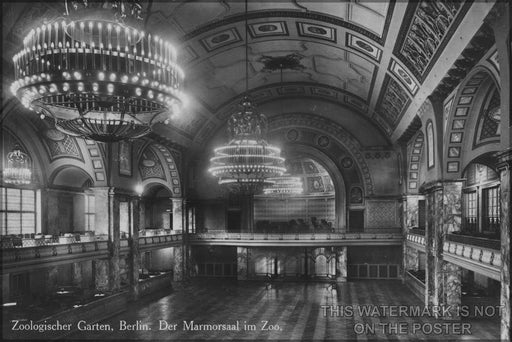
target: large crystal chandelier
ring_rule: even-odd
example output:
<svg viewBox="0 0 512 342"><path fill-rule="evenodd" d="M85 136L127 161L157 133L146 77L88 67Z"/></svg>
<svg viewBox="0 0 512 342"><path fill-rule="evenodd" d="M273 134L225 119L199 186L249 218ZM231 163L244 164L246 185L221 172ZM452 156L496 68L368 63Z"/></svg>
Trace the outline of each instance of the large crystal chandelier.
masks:
<svg viewBox="0 0 512 342"><path fill-rule="evenodd" d="M303 185L302 181L300 177L295 177L288 174L285 174L280 177L272 178L268 180L274 183L273 184L263 189L263 193L266 195L288 195L301 194L303 191Z"/></svg>
<svg viewBox="0 0 512 342"><path fill-rule="evenodd" d="M233 190L242 191L242 190L255 192L274 183L269 178L280 176L285 172L284 159L280 155L280 149L271 145L264 139L267 129L267 122L266 117L255 110L248 97L244 97L240 105L241 110L232 115L228 122L229 143L214 150L214 157L210 158L211 166L209 170L214 176L219 177L219 184L226 185Z"/></svg>
<svg viewBox="0 0 512 342"><path fill-rule="evenodd" d="M20 147L17 144L10 153L7 154L7 167L3 169L3 180L5 183L17 185L22 185L31 184L32 174L30 166L30 159L28 155L22 151Z"/></svg>
<svg viewBox="0 0 512 342"><path fill-rule="evenodd" d="M280 176L286 171L284 164L284 159L280 155L280 149L271 145L266 141L267 127L267 120L264 114L258 113L247 95L248 91L248 63L247 0L245 0L245 87L246 95L242 98L239 111L231 115L228 121L228 128L229 140L228 144L214 149L214 156L210 160L211 166L209 170L213 175L219 178L219 184L227 187L231 190L242 192L255 193L262 190L264 186L268 186L274 183L268 179Z"/></svg>
<svg viewBox="0 0 512 342"><path fill-rule="evenodd" d="M23 49L13 57L16 81L11 85L11 90L24 106L44 116L53 117L57 128L67 134L105 142L109 142L140 137L150 132L153 124L160 122L168 123L170 118L180 111L184 96L180 90L184 75L176 63L176 52L172 45L155 35L141 30L141 7L137 0L111 1L66 1L66 16L31 30L23 42Z"/></svg>

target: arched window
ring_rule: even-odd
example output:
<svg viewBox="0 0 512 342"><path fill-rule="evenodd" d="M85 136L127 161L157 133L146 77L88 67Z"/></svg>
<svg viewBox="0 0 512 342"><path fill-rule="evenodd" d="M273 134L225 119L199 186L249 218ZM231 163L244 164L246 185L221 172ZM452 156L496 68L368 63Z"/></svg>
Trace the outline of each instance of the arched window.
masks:
<svg viewBox="0 0 512 342"><path fill-rule="evenodd" d="M434 137L433 126L432 121L429 121L426 127L427 141L427 162L428 168L430 168L434 167L435 163L435 154Z"/></svg>

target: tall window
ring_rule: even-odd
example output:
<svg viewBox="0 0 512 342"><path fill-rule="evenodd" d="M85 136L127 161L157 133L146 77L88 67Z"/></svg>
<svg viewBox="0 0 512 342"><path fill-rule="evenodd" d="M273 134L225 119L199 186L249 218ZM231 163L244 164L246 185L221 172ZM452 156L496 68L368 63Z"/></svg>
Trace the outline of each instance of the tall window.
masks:
<svg viewBox="0 0 512 342"><path fill-rule="evenodd" d="M94 230L95 214L95 196L93 195L85 195L85 230L89 231Z"/></svg>
<svg viewBox="0 0 512 342"><path fill-rule="evenodd" d="M465 222L465 230L470 231L478 231L477 212L477 191L472 191L464 194Z"/></svg>
<svg viewBox="0 0 512 342"><path fill-rule="evenodd" d="M427 150L428 168L429 168L433 167L435 163L434 159L435 157L434 136L433 125L431 121L429 121L426 128L427 138Z"/></svg>
<svg viewBox="0 0 512 342"><path fill-rule="evenodd" d="M466 185L464 189L464 200L463 204L464 208L463 212L464 216L464 230L489 234L493 235L499 232L501 220L500 213L500 186L498 174L493 169L482 164L472 163L467 168L464 174L466 181Z"/></svg>
<svg viewBox="0 0 512 342"><path fill-rule="evenodd" d="M482 194L483 207L482 218L482 230L490 232L499 232L500 220L499 186L489 188L483 189Z"/></svg>
<svg viewBox="0 0 512 342"><path fill-rule="evenodd" d="M36 232L36 191L27 189L7 188L2 187L0 190L0 235L21 234L32 234Z"/></svg>

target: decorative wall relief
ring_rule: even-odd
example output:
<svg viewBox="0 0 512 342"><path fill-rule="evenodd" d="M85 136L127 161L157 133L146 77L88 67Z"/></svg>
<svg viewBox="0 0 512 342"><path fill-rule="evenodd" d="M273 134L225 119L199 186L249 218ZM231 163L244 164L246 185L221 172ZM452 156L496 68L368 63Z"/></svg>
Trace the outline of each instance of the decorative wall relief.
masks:
<svg viewBox="0 0 512 342"><path fill-rule="evenodd" d="M366 221L368 228L387 228L398 227L401 225L398 221L398 202L394 200L367 200Z"/></svg>
<svg viewBox="0 0 512 342"><path fill-rule="evenodd" d="M304 22L297 22L297 28L300 36L305 37L310 37L322 39L334 42L336 43L337 40L336 35L336 29L333 27L329 27L321 25Z"/></svg>
<svg viewBox="0 0 512 342"><path fill-rule="evenodd" d="M352 159L353 158L347 157L343 157L340 162L343 168L350 168L352 167L354 163Z"/></svg>
<svg viewBox="0 0 512 342"><path fill-rule="evenodd" d="M477 140L478 143L485 139L494 138L500 136L501 109L500 104L500 96L498 91L494 89L492 96L488 102L485 106L481 111L479 121L480 126L478 130L480 134Z"/></svg>
<svg viewBox="0 0 512 342"><path fill-rule="evenodd" d="M402 34L400 35L394 52L421 83L426 75L446 45L452 35L455 28L462 19L472 3L467 3L455 1L441 0L443 1L422 1L410 3L406 13L405 19L401 29Z"/></svg>
<svg viewBox="0 0 512 342"><path fill-rule="evenodd" d="M163 168L157 156L153 150L149 147L143 152L141 160L139 164L139 169L143 180L153 177L163 179L165 180L165 176Z"/></svg>
<svg viewBox="0 0 512 342"><path fill-rule="evenodd" d="M378 105L377 115L386 123L389 128L394 129L401 117L405 109L406 109L410 102L409 96L402 86L388 75L386 75L383 86Z"/></svg>
<svg viewBox="0 0 512 342"><path fill-rule="evenodd" d="M353 187L350 191L350 204L362 204L363 202L363 193L361 188L359 187Z"/></svg>
<svg viewBox="0 0 512 342"><path fill-rule="evenodd" d="M410 93L414 96L418 90L419 88L415 81L413 79L409 74L407 70L403 68L394 60L392 60L390 64L389 70L398 78Z"/></svg>
<svg viewBox="0 0 512 342"><path fill-rule="evenodd" d="M178 171L178 167L181 163L181 154L179 151L167 148L167 147L161 144L157 144L156 147L163 155L165 159L166 164L170 174L173 194L177 195L181 195L181 184Z"/></svg>
<svg viewBox="0 0 512 342"><path fill-rule="evenodd" d="M288 31L287 26L285 21L281 21L269 22L265 21L263 22L255 23L249 25L249 32L253 38L257 38L271 36L288 35Z"/></svg>
<svg viewBox="0 0 512 342"><path fill-rule="evenodd" d="M461 231L462 210L461 212L462 205L462 201L461 197L462 191L462 182L451 182L444 184L443 198L444 218L443 226L444 228L444 233L450 233L456 231Z"/></svg>
<svg viewBox="0 0 512 342"><path fill-rule="evenodd" d="M347 32L346 37L346 46L356 50L366 55L376 61L376 62L380 62L381 56L383 51L375 46L375 45L368 41L351 34Z"/></svg>
<svg viewBox="0 0 512 342"><path fill-rule="evenodd" d="M119 175L131 177L132 175L132 150L130 142L124 141L120 141L122 142L119 142Z"/></svg>
<svg viewBox="0 0 512 342"><path fill-rule="evenodd" d="M52 160L59 158L66 157L74 158L83 161L83 157L81 152L77 144L76 139L53 129L51 129L45 132L45 140L49 149L50 155Z"/></svg>

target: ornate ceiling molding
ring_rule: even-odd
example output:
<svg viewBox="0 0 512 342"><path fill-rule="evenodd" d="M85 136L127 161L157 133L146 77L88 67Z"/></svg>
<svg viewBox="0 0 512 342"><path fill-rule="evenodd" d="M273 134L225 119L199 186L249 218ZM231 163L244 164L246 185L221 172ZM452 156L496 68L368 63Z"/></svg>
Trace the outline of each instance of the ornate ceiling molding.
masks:
<svg viewBox="0 0 512 342"><path fill-rule="evenodd" d="M433 66L446 46L451 37L469 9L472 5L472 1L460 2L436 1L430 2L410 2L408 6L402 26L393 52L422 84Z"/></svg>
<svg viewBox="0 0 512 342"><path fill-rule="evenodd" d="M263 10L248 12L247 20L277 18L292 18L313 20L346 28L365 36L383 46L386 39L389 26L393 12L395 1L391 1L389 5L388 12L386 18L382 37L363 28L357 25L344 20L340 18L323 14L316 12L307 12L296 10ZM245 14L241 13L226 17L221 20L217 20L206 24L185 34L181 39L183 43L200 35L217 29L223 26L243 21L245 20Z"/></svg>
<svg viewBox="0 0 512 342"><path fill-rule="evenodd" d="M371 195L374 193L373 181L367 164L365 160L360 142L356 139L341 126L329 120L308 114L287 114L269 118L269 132L286 127L295 128L299 128L314 129L325 134L317 137L317 144L319 148L327 148L330 144L329 137L333 138L348 151L349 151L359 167L362 176L362 180L365 185L366 194ZM297 136L299 138L300 132Z"/></svg>

